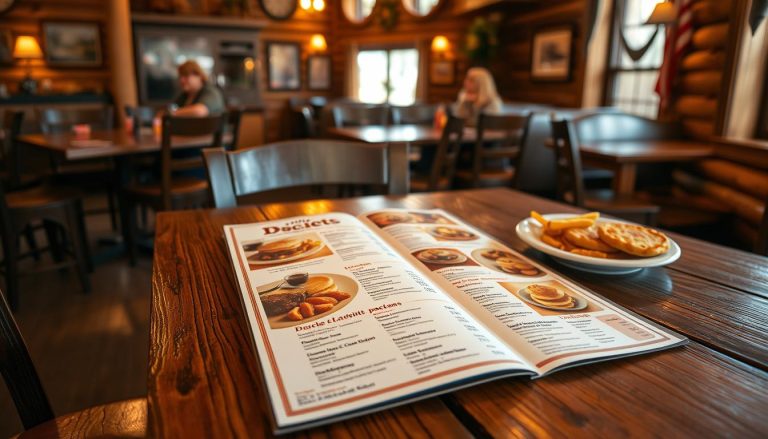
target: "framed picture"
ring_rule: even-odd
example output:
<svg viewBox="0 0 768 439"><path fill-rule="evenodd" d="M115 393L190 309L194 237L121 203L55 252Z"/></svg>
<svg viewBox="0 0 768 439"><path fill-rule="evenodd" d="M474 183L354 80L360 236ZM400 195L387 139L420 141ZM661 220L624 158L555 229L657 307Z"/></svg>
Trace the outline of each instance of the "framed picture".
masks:
<svg viewBox="0 0 768 439"><path fill-rule="evenodd" d="M542 81L569 81L571 78L571 65L573 42L573 26L562 26L560 27L552 28L541 30L535 33L532 43L531 68L531 76L533 80Z"/></svg>
<svg viewBox="0 0 768 439"><path fill-rule="evenodd" d="M101 36L98 22L44 22L42 27L44 42L44 51L46 63L51 66L70 67L97 67L102 66Z"/></svg>
<svg viewBox="0 0 768 439"><path fill-rule="evenodd" d="M266 47L268 89L274 91L299 90L301 86L300 45L298 43L282 42L267 42Z"/></svg>
<svg viewBox="0 0 768 439"><path fill-rule="evenodd" d="M307 61L308 83L309 90L329 90L331 87L331 58L327 55L313 55L308 57Z"/></svg>
<svg viewBox="0 0 768 439"><path fill-rule="evenodd" d="M14 40L13 36L10 30L5 30L0 30L0 65L4 66L13 64L13 56L12 58Z"/></svg>
<svg viewBox="0 0 768 439"><path fill-rule="evenodd" d="M451 60L433 60L430 65L430 83L437 85L452 85L455 81L455 63Z"/></svg>

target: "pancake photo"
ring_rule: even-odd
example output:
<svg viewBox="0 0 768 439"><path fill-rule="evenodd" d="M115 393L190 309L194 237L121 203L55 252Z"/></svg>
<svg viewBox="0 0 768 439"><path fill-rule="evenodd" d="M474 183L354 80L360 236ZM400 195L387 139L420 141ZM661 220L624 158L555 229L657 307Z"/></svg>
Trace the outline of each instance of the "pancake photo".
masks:
<svg viewBox="0 0 768 439"><path fill-rule="evenodd" d="M243 243L243 249L246 254L247 259L251 269L257 269L269 267L286 263L305 260L330 255L330 251L324 243L315 232L270 240Z"/></svg>
<svg viewBox="0 0 768 439"><path fill-rule="evenodd" d="M534 265L522 259L511 252L493 248L481 248L473 251L471 255L474 259L487 268L506 274L528 277L534 277L543 276L546 274Z"/></svg>
<svg viewBox="0 0 768 439"><path fill-rule="evenodd" d="M358 286L355 280L343 275L322 273L318 274L311 274L297 272L268 284L258 286L257 290L260 301L272 329L278 329L291 327L326 317L340 310L352 302L358 291Z"/></svg>
<svg viewBox="0 0 768 439"><path fill-rule="evenodd" d="M556 280L533 282L499 282L500 285L530 308L542 315L559 315L577 312L584 313L600 311L601 307L590 301L570 287Z"/></svg>
<svg viewBox="0 0 768 439"><path fill-rule="evenodd" d="M429 233L436 238L440 240L461 241L467 241L479 239L479 236L471 232L457 227L443 226L437 226L429 229Z"/></svg>
<svg viewBox="0 0 768 439"><path fill-rule="evenodd" d="M432 271L439 270L443 268L455 266L478 266L478 263L457 249L447 248L429 248L413 252L412 255Z"/></svg>

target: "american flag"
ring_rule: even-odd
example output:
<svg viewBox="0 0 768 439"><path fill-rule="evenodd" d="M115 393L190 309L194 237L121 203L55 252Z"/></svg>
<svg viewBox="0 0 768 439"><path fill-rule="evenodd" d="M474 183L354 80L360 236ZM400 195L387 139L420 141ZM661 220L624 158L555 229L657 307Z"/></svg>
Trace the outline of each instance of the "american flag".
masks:
<svg viewBox="0 0 768 439"><path fill-rule="evenodd" d="M691 44L693 32L693 28L691 7L694 0L676 0L677 10L677 26L670 29L667 33L667 37L665 45L664 59L659 72L659 77L655 89L660 98L660 103L661 109L666 109L670 101L672 86L676 77L677 70L680 60ZM672 44L673 49L669 48Z"/></svg>

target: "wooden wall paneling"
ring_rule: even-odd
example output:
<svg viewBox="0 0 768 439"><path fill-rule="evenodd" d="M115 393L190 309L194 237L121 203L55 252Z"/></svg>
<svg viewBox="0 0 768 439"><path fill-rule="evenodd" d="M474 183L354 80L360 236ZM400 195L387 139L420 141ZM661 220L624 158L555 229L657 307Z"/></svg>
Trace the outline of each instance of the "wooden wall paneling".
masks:
<svg viewBox="0 0 768 439"><path fill-rule="evenodd" d="M38 86L41 90L45 80L50 80L50 90L45 91L56 93L60 92L69 93L80 91L92 91L101 92L109 90L110 78L108 40L106 21L109 4L101 0L21 0L7 13L0 16L0 29L10 30L14 37L21 35L31 35L36 37L44 51L45 45L40 24L44 21L86 21L99 23L101 32L102 57L103 61L102 66L94 68L54 68L46 66L44 60L36 60L31 63L33 78L39 81ZM6 84L10 93L17 93L19 83L26 75L26 63L15 63L11 66L0 66L1 77L0 82Z"/></svg>
<svg viewBox="0 0 768 439"><path fill-rule="evenodd" d="M727 21L730 16L731 10L734 6L734 1L728 0L700 0L692 5L691 10L694 22L700 25L704 25L719 22Z"/></svg>
<svg viewBox="0 0 768 439"><path fill-rule="evenodd" d="M682 87L683 92L690 94L717 97L722 81L722 72L717 70L705 70L707 71L691 72L683 75L681 79Z"/></svg>
<svg viewBox="0 0 768 439"><path fill-rule="evenodd" d="M692 39L694 47L704 50L711 50L724 49L728 42L729 23L725 22L720 22L722 23L711 24L703 26L695 30Z"/></svg>
<svg viewBox="0 0 768 439"><path fill-rule="evenodd" d="M683 116L698 118L703 118L713 120L717 114L718 104L718 99L709 97L694 95L684 95L677 100L676 105L677 112Z"/></svg>
<svg viewBox="0 0 768 439"><path fill-rule="evenodd" d="M725 53L722 51L696 50L683 57L681 64L681 68L683 71L692 70L713 70L722 71L725 65Z"/></svg>

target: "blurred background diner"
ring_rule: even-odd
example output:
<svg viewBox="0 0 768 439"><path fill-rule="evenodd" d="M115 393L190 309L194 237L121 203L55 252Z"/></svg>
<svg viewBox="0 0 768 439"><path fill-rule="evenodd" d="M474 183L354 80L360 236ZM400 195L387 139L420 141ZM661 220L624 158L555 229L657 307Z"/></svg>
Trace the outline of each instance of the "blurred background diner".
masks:
<svg viewBox="0 0 768 439"><path fill-rule="evenodd" d="M761 0L573 0L539 1L469 0L173 0L80 0L74 3L52 0L11 0L0 2L0 190L4 293L25 338L56 414L146 395L150 286L159 212L380 194L397 194L502 187L619 217L755 254L768 255L768 32ZM351 141L355 147L386 145L391 153L385 166L397 165L407 185L370 185L344 179L374 164L354 163L343 151ZM0 385L0 437L23 431L10 393ZM334 161L337 175L318 183L308 178L326 161ZM250 160L234 155L205 155L212 147L228 153L262 148ZM217 156L242 180L216 172Z"/></svg>

